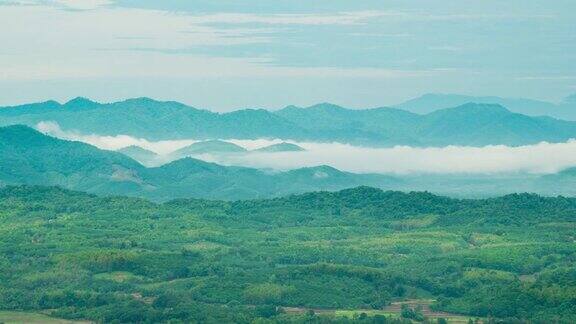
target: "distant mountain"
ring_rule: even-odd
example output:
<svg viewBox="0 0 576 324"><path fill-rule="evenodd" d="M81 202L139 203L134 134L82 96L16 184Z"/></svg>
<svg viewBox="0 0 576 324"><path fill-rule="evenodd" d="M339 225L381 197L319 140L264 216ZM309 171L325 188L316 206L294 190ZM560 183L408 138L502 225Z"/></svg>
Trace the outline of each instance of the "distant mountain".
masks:
<svg viewBox="0 0 576 324"><path fill-rule="evenodd" d="M390 108L380 108L361 110L352 110L331 104L326 103L304 108L290 106L276 112L276 114L306 130L310 133L315 133L315 140L326 141L336 141L364 145L386 146L404 144L418 144L418 139L413 137L410 131L418 122L421 117L415 114L402 110Z"/></svg>
<svg viewBox="0 0 576 324"><path fill-rule="evenodd" d="M290 143L282 142L283 143L274 144L267 146L254 150L252 151L257 152L267 153L284 152L292 152L305 151L305 149L298 145Z"/></svg>
<svg viewBox="0 0 576 324"><path fill-rule="evenodd" d="M359 175L340 171L327 167L308 168L283 172L272 172L249 168L223 166L190 158L181 159L159 167L147 168L121 153L102 150L84 143L62 140L50 137L25 126L8 126L0 129L0 184L56 185L66 188L100 194L117 194L144 197L154 200L166 200L182 197L214 198L223 199L244 199L276 196L313 190L336 190L363 185L386 187L388 183L399 181L391 177L376 175ZM143 152L136 148L128 148L132 152Z"/></svg>
<svg viewBox="0 0 576 324"><path fill-rule="evenodd" d="M573 105L576 104L576 93L570 95L565 98L564 97L563 104Z"/></svg>
<svg viewBox="0 0 576 324"><path fill-rule="evenodd" d="M357 141L393 145L404 144L422 146L462 145L481 146L494 144L521 145L537 143L542 141L555 142L562 142L576 137L576 122L561 121L546 117L531 117L511 112L502 106L495 104L479 104L469 103L453 108L442 109L425 115L419 115L401 110L389 108L380 108L364 110L348 110L341 107L326 104L306 108L288 107L276 113L303 127L314 127L316 120L318 127L325 128L325 134L329 134L335 139L339 139L345 142L345 138L353 138Z"/></svg>
<svg viewBox="0 0 576 324"><path fill-rule="evenodd" d="M152 140L185 139L207 140L214 139L277 139L301 141L337 142L376 147L388 147L398 145L427 146L464 145L477 146L493 144L520 145L544 142L562 142L576 137L576 123L544 117L533 117L512 112L501 105L468 103L457 107L442 109L423 115L394 108L379 108L360 110L353 110L330 104L320 104L305 108L291 106L275 112L249 109L222 114L197 109L175 102L161 102L146 98L133 99L109 104L100 104L79 97L63 105L53 102L12 107L0 108L0 125L24 124L34 126L41 121L55 121L65 130L76 130L84 133L106 135L129 135Z"/></svg>
<svg viewBox="0 0 576 324"><path fill-rule="evenodd" d="M419 125L418 135L425 145L440 145L451 139L450 144L462 145L481 146L493 144L503 144L511 146L533 144L540 141L555 142L563 142L571 138L576 138L576 122L556 120L549 117L530 117L522 114L512 113L500 105L484 104L467 104L458 107L440 110L424 116Z"/></svg>
<svg viewBox="0 0 576 324"><path fill-rule="evenodd" d="M501 105L513 112L533 116L548 116L561 119L570 120L576 120L576 100L570 100L571 96L576 98L576 94L568 97L562 102L558 104L536 100L520 98L506 98L491 96L480 97L452 94L427 94L407 101L394 107L420 114L427 114L442 109L454 107L469 103L490 104L496 104Z"/></svg>
<svg viewBox="0 0 576 324"><path fill-rule="evenodd" d="M0 116L4 118L14 118L20 116L32 115L37 114L45 114L57 112L61 111L62 105L55 101L48 101L44 102L28 104L18 106L0 107Z"/></svg>
<svg viewBox="0 0 576 324"><path fill-rule="evenodd" d="M117 152L121 153L145 165L152 165L158 157L156 153L138 146L133 145L126 147L117 150Z"/></svg>
<svg viewBox="0 0 576 324"><path fill-rule="evenodd" d="M41 121L55 121L64 129L72 129L92 134L109 135L116 135L123 134L157 140L164 139L176 139L253 138L271 137L282 138L293 135L303 136L305 132L292 123L288 122L266 110L245 110L224 114L220 114L187 106L180 103L168 101L163 102L145 98L137 98L109 104L99 104L84 98L76 98L63 105L51 101L44 103L12 107L0 108L0 125L22 124L30 126L34 126Z"/></svg>
<svg viewBox="0 0 576 324"><path fill-rule="evenodd" d="M246 149L238 145L229 142L218 140L208 140L210 141L205 141L194 143L176 151L171 155L184 157L205 154L223 154L240 153L247 152Z"/></svg>
<svg viewBox="0 0 576 324"><path fill-rule="evenodd" d="M557 173L544 176L538 179L538 183L539 189L544 191L550 195L576 196L576 167L572 167L574 168L569 168Z"/></svg>

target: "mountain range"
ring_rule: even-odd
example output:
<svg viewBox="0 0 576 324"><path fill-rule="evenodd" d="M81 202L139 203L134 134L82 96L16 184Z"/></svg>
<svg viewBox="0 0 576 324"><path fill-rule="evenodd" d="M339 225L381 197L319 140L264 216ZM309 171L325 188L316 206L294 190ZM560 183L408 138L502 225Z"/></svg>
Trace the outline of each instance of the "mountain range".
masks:
<svg viewBox="0 0 576 324"><path fill-rule="evenodd" d="M218 165L191 158L183 158L158 167L145 167L128 156L152 153L134 147L118 152L103 150L84 143L53 138L26 126L17 125L0 128L0 185L18 184L56 186L104 195L125 195L147 198L158 202L178 198L245 199L282 196L288 194L322 190L332 191L364 185L387 189L410 191L426 190L436 193L459 197L484 197L516 192L533 192L548 195L576 195L576 169L568 169L553 175L516 174L512 175L403 175L357 174L341 171L328 166L301 168L283 172L242 167Z"/></svg>
<svg viewBox="0 0 576 324"><path fill-rule="evenodd" d="M43 121L57 122L65 130L73 130L88 134L109 135L127 135L154 140L193 139L201 140L252 139L264 138L303 141L336 142L375 147L387 147L396 145L435 146L457 145L478 146L497 144L516 146L537 143L542 141L563 142L571 138L576 138L576 122L560 120L549 117L534 117L513 112L498 104L468 103L456 107L437 110L423 115L396 108L379 108L354 110L327 103L304 108L292 106L276 111L260 109L247 109L226 113L217 113L191 107L172 101L157 101L147 98L140 98L105 104L100 104L84 98L77 98L64 104L53 101L19 106L0 108L0 126L20 124L34 126Z"/></svg>
<svg viewBox="0 0 576 324"><path fill-rule="evenodd" d="M537 100L521 98L507 98L492 96L470 96L454 94L449 94L429 93L394 106L394 107L420 114L427 114L442 109L454 107L470 103L497 104L505 107L513 112L533 116L549 116L555 118L576 121L576 93L567 97L559 103L554 103Z"/></svg>

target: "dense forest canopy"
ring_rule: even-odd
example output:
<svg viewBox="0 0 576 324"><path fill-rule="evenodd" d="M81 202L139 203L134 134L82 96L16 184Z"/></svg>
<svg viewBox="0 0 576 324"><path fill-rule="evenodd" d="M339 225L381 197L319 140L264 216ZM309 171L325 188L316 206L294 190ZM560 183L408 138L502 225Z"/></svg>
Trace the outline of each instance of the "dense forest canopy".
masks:
<svg viewBox="0 0 576 324"><path fill-rule="evenodd" d="M424 319L428 312L406 306L395 316L377 313L403 301L429 301L429 311L441 314L459 314L465 318L513 322L572 323L576 321L576 199L518 194L483 200L457 200L422 192L403 193L363 187L336 192L317 192L283 198L244 201L176 200L161 204L134 198L102 197L50 187L11 186L0 190L0 309L50 313L56 317L107 322L188 322L211 323L238 322L407 322ZM344 312L362 309L360 315Z"/></svg>

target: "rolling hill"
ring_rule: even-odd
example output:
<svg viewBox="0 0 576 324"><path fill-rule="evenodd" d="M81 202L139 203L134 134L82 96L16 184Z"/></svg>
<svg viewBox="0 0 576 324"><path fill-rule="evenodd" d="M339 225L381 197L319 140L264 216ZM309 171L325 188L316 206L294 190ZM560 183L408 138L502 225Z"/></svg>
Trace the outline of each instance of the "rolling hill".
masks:
<svg viewBox="0 0 576 324"><path fill-rule="evenodd" d="M228 154L248 152L246 149L238 145L229 142L218 140L210 140L208 141L197 142L180 149L172 153L172 155L182 157L198 155L205 154Z"/></svg>
<svg viewBox="0 0 576 324"><path fill-rule="evenodd" d="M133 145L126 147L117 150L117 152L121 153L145 165L153 164L158 157L156 153L138 146Z"/></svg>
<svg viewBox="0 0 576 324"><path fill-rule="evenodd" d="M305 151L305 149L298 145L290 143L282 142L283 143L274 144L253 150L253 152L269 153L286 152L294 152Z"/></svg>
<svg viewBox="0 0 576 324"><path fill-rule="evenodd" d="M138 188L141 182L136 174L145 167L121 153L100 150L90 145L79 142L65 141L47 136L25 126L11 126L0 129L0 181L7 183L15 183L45 185L56 185L69 188L94 192L124 192Z"/></svg>

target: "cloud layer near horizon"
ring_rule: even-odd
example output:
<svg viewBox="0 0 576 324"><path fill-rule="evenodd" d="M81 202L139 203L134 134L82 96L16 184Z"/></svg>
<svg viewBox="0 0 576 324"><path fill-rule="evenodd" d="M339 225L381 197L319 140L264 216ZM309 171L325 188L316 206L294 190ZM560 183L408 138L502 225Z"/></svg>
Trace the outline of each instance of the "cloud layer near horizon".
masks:
<svg viewBox="0 0 576 324"><path fill-rule="evenodd" d="M499 145L480 147L451 146L436 148L423 148L404 146L398 146L390 148L367 148L338 143L291 142L305 148L305 152L254 153L230 155L203 155L196 158L227 165L234 165L282 170L322 165L328 165L344 171L361 173L404 174L431 173L438 174L457 174L466 173L473 174L514 173L523 172L541 174L554 173L576 165L576 139L563 143L541 143L533 145L514 147ZM162 163L170 161L169 153L196 142L195 139L153 142L125 135L113 136L88 135L72 131L64 131L56 123L42 122L37 125L37 129L52 136L70 140L82 141L102 149L115 150L131 145L135 145L155 152L163 156L158 160ZM281 142L281 140L227 140L250 150Z"/></svg>

